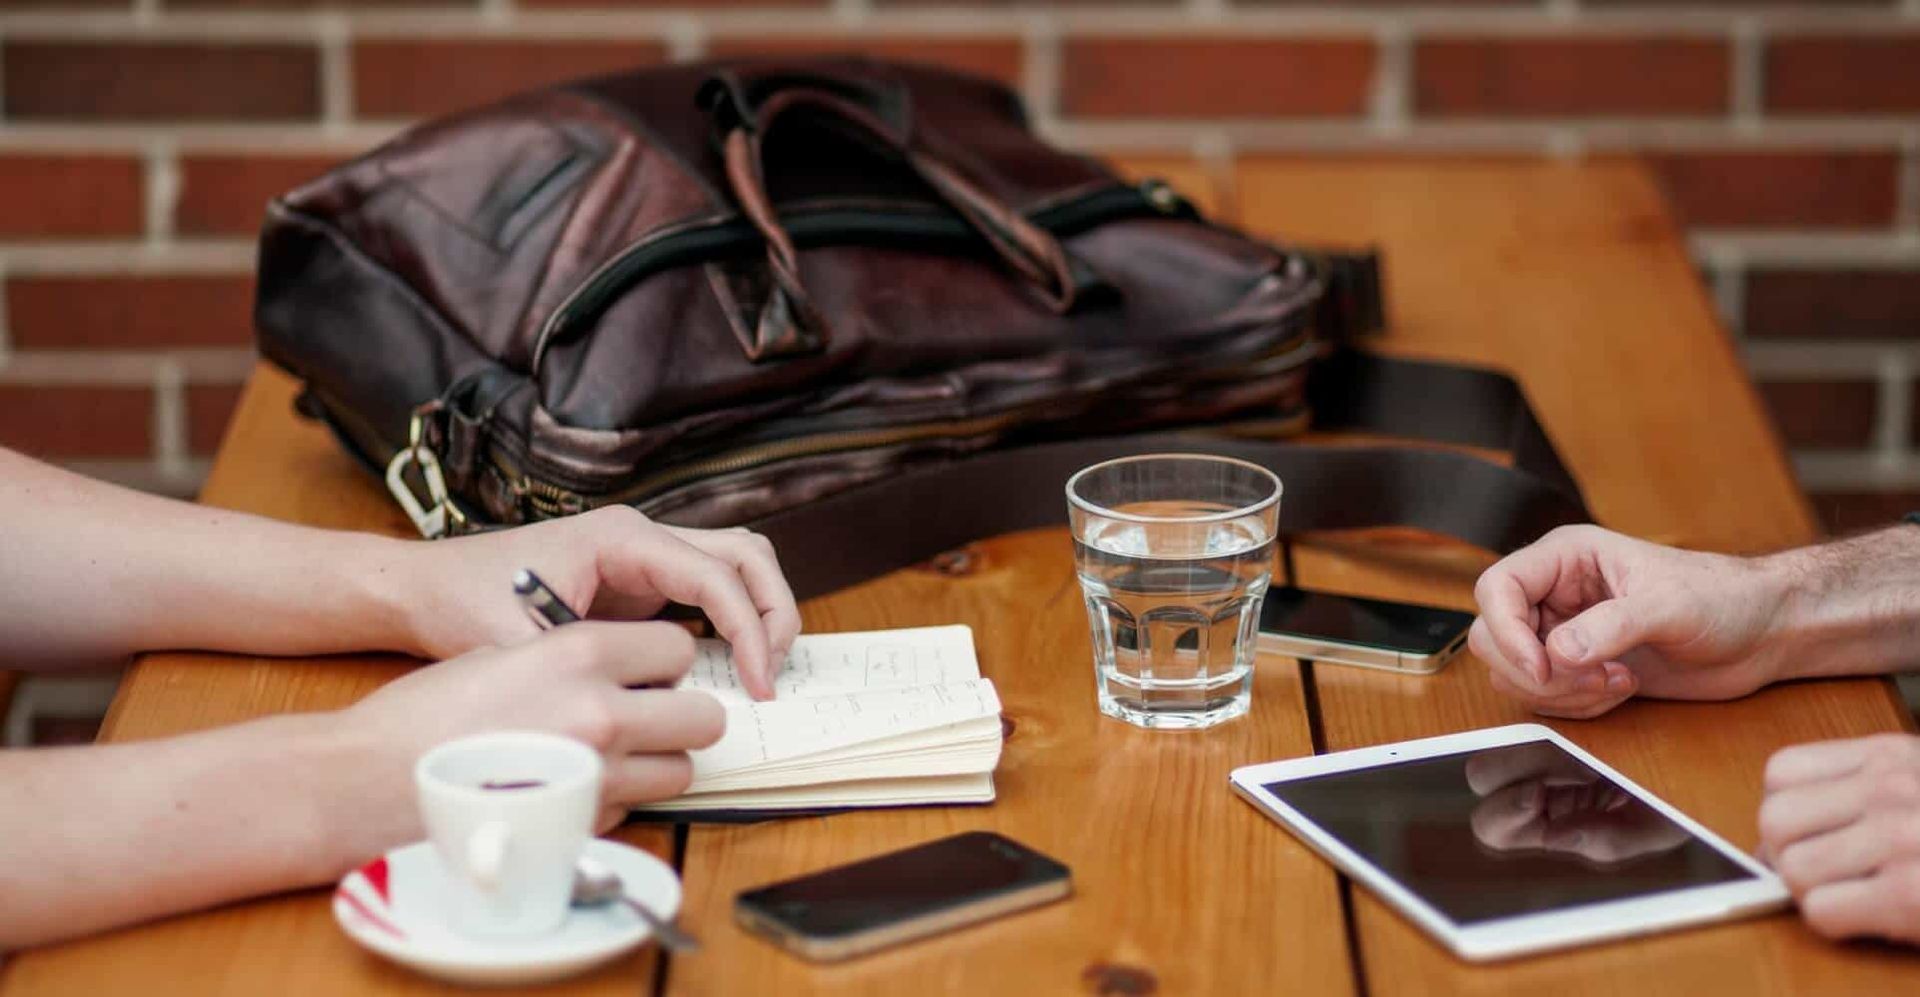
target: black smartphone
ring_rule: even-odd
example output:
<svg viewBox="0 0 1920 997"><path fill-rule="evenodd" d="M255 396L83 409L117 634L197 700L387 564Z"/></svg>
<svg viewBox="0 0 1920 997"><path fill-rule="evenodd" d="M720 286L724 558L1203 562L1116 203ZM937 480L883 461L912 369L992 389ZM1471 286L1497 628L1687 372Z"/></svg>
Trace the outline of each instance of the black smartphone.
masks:
<svg viewBox="0 0 1920 997"><path fill-rule="evenodd" d="M1065 898L1071 894L1070 872L1065 865L999 834L977 830L748 891L736 896L735 915L742 926L810 960L823 961L844 959Z"/></svg>
<svg viewBox="0 0 1920 997"><path fill-rule="evenodd" d="M1305 591L1293 587L1270 589L1262 605L1259 650L1312 660L1422 674L1437 672L1463 648L1474 614L1441 608Z"/></svg>

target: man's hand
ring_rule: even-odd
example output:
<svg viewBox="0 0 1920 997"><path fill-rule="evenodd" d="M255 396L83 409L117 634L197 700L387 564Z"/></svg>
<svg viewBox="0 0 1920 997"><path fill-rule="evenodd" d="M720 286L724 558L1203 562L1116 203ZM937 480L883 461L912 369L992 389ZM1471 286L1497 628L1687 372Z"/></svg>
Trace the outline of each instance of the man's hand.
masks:
<svg viewBox="0 0 1920 997"><path fill-rule="evenodd" d="M1779 677L1782 650L1773 640L1787 596L1787 581L1766 562L1662 547L1591 526L1562 527L1487 569L1475 588L1481 615L1470 631L1470 648L1489 668L1492 685L1545 715L1580 718L1597 716L1636 694L1683 699L1723 699L1741 696Z"/></svg>
<svg viewBox="0 0 1920 997"><path fill-rule="evenodd" d="M1574 855L1598 864L1611 864L1680 847L1688 838L1684 829L1552 745L1536 742L1477 752L1466 761L1465 774L1471 789L1482 799L1469 818L1473 833L1480 844L1499 852L1536 850Z"/></svg>
<svg viewBox="0 0 1920 997"><path fill-rule="evenodd" d="M1920 736L1884 734L1862 738L1801 745L1780 750L1768 761L1765 779L1766 796L1759 813L1762 851L1792 891L1808 924L1827 938L1869 936L1920 944Z"/></svg>
<svg viewBox="0 0 1920 997"><path fill-rule="evenodd" d="M511 577L524 567L540 575L568 605L592 618L626 620L651 618L668 601L699 607L731 645L746 689L757 698L772 698L772 678L801 627L798 611L771 544L761 535L743 530L698 530L659 525L629 507L612 506L577 516L446 541L405 544L393 597L402 608L415 653L432 658L449 658L476 648L526 640L539 631L511 592Z"/></svg>
<svg viewBox="0 0 1920 997"><path fill-rule="evenodd" d="M693 640L683 628L669 623L612 624L584 621L505 648L489 648L413 672L388 684L338 715L343 736L367 750L360 793L350 812L355 826L374 826L377 836L362 849L367 855L419 835L411 774L414 759L437 743L470 734L513 729L550 731L580 740L601 753L606 764L600 830L612 828L632 805L673 797L686 789L693 774L686 751L712 745L723 733L726 718L716 699L706 693L634 686L671 684L682 678L694 659Z"/></svg>

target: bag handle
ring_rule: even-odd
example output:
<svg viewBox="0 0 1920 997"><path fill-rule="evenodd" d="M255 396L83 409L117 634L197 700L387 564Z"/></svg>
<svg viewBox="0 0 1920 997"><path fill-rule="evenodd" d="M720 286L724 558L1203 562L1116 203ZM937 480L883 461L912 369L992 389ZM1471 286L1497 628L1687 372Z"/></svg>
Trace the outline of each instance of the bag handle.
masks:
<svg viewBox="0 0 1920 997"><path fill-rule="evenodd" d="M716 121L728 182L742 210L766 241L769 268L775 287L746 353L754 361L819 351L830 338L829 324L803 288L793 239L780 222L765 181L765 135L779 118L797 111L812 112L853 127L896 154L1058 313L1068 311L1076 301L1077 281L1070 260L1056 238L995 197L913 139L904 89L857 79L766 69L748 76L734 70L714 76L703 87L699 99Z"/></svg>

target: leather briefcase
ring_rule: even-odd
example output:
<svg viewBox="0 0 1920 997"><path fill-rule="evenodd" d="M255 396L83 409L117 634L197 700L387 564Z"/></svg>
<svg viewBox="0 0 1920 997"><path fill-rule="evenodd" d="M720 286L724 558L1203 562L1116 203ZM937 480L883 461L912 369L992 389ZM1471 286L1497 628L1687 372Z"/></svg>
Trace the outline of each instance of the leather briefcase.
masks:
<svg viewBox="0 0 1920 997"><path fill-rule="evenodd" d="M1498 550L1519 546L1555 524L1588 518L1579 494L1513 383L1491 372L1371 357L1353 344L1382 321L1376 260L1275 247L1209 221L1162 183L1127 183L1098 161L1052 148L1032 135L1018 98L998 84L935 68L845 58L682 65L582 80L420 126L274 202L261 240L256 320L263 354L305 383L300 405L375 469L428 537L626 502L663 521L696 526L751 525L773 537L801 595L827 590L994 532L1063 521L1062 481L1077 466L1124 453L1199 449L1258 460L1284 477L1286 531L1398 524L1437 530ZM1511 467L1445 448L1304 445L1290 440L1310 424L1511 450Z"/></svg>

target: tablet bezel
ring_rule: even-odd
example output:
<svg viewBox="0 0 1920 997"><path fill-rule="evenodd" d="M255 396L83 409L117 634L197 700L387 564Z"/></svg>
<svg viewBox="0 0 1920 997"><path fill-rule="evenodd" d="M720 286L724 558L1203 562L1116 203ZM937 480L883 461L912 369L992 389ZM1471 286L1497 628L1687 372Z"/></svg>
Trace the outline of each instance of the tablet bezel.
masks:
<svg viewBox="0 0 1920 997"><path fill-rule="evenodd" d="M1229 776L1234 790L1350 876L1358 880L1465 960L1487 961L1758 914L1786 906L1790 892L1771 871L1689 817L1546 726L1519 724L1237 768ZM1755 879L1684 888L1649 895L1460 925L1266 789L1267 784L1539 740L1550 741L1610 779L1749 872Z"/></svg>

